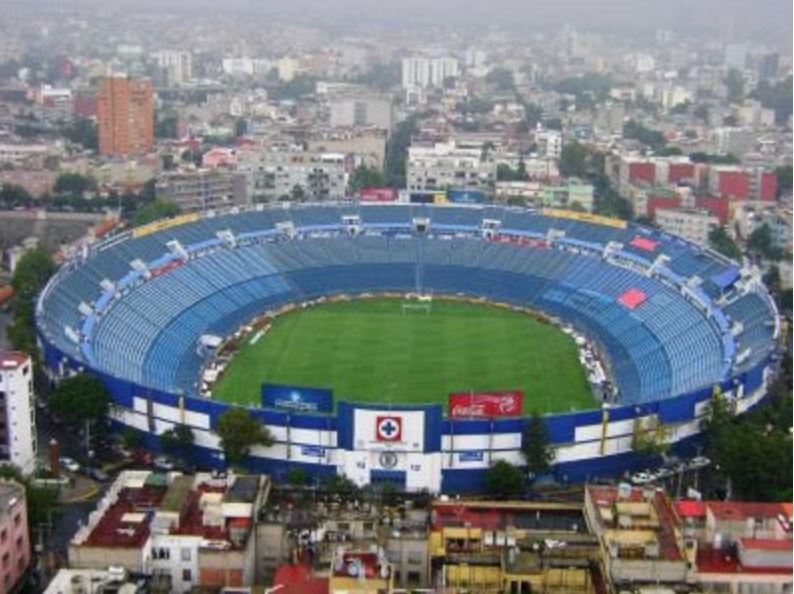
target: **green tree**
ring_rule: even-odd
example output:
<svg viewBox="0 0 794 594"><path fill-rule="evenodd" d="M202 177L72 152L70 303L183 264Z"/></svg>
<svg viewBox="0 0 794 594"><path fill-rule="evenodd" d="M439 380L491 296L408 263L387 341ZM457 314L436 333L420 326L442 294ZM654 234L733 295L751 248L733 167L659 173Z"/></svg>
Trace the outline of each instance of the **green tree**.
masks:
<svg viewBox="0 0 794 594"><path fill-rule="evenodd" d="M693 110L693 115L699 119L704 122L708 122L709 113L709 109L708 105L700 104Z"/></svg>
<svg viewBox="0 0 794 594"><path fill-rule="evenodd" d="M733 67L728 72L724 81L727 91L727 98L730 103L734 103L741 102L744 97L744 79L741 72Z"/></svg>
<svg viewBox="0 0 794 594"><path fill-rule="evenodd" d="M386 91L392 89L400 84L401 80L401 63L398 61L386 63L378 63L371 68L368 72L361 74L354 78L352 82L368 86L382 91Z"/></svg>
<svg viewBox="0 0 794 594"><path fill-rule="evenodd" d="M55 185L55 191L60 194L70 194L74 196L81 196L87 192L92 191L96 189L96 183L91 177L76 173L65 172L60 174L57 179Z"/></svg>
<svg viewBox="0 0 794 594"><path fill-rule="evenodd" d="M4 183L0 188L0 205L6 208L26 207L31 205L34 201L30 193L23 187L13 184Z"/></svg>
<svg viewBox="0 0 794 594"><path fill-rule="evenodd" d="M164 451L168 452L176 456L184 456L194 444L195 438L193 431L189 426L181 424L177 424L160 435L160 444Z"/></svg>
<svg viewBox="0 0 794 594"><path fill-rule="evenodd" d="M74 120L73 123L65 127L61 131L62 135L72 142L82 145L86 150L98 150L98 142L97 125L90 119L81 117Z"/></svg>
<svg viewBox="0 0 794 594"><path fill-rule="evenodd" d="M777 177L778 191L778 196L792 192L792 168L791 164L786 166L781 166L776 168L775 171Z"/></svg>
<svg viewBox="0 0 794 594"><path fill-rule="evenodd" d="M485 473L484 484L486 492L489 496L499 499L508 499L520 497L524 489L524 476L522 471L517 467L504 460L500 460L490 466Z"/></svg>
<svg viewBox="0 0 794 594"><path fill-rule="evenodd" d="M342 496L344 498L351 498L358 492L358 488L354 482L345 475L337 474L332 474L323 479L322 484L323 488L329 493Z"/></svg>
<svg viewBox="0 0 794 594"><path fill-rule="evenodd" d="M505 163L501 163L497 165L497 181L525 181L527 178L526 168L523 160L520 160L518 166L514 169L509 165Z"/></svg>
<svg viewBox="0 0 794 594"><path fill-rule="evenodd" d="M163 198L159 198L140 209L136 214L134 218L134 225L138 226L150 223L162 219L177 216L181 211L179 205L172 201Z"/></svg>
<svg viewBox="0 0 794 594"><path fill-rule="evenodd" d="M398 124L388 141L386 147L384 171L386 184L391 187L402 188L406 187L406 170L407 150L411 143L413 134L418 131L418 127L419 117L414 114Z"/></svg>
<svg viewBox="0 0 794 594"><path fill-rule="evenodd" d="M653 130L633 120L630 120L623 125L623 134L624 138L636 140L641 143L655 150L662 149L666 144L666 140L663 134L657 130Z"/></svg>
<svg viewBox="0 0 794 594"><path fill-rule="evenodd" d="M730 154L724 155L717 155L700 152L694 152L689 154L690 160L694 163L728 164L740 164L740 159L734 155Z"/></svg>
<svg viewBox="0 0 794 594"><path fill-rule="evenodd" d="M656 418L643 420L636 418L633 425L632 448L635 452L645 455L658 456L663 454L668 450L670 445L668 441L669 433L666 427Z"/></svg>
<svg viewBox="0 0 794 594"><path fill-rule="evenodd" d="M247 132L248 126L247 120L243 118L238 118L235 123L235 137L239 138L245 136Z"/></svg>
<svg viewBox="0 0 794 594"><path fill-rule="evenodd" d="M350 178L348 186L351 192L356 193L364 188L375 187L383 187L385 184L385 179L381 171L373 167L368 167L364 165L360 165L353 172Z"/></svg>
<svg viewBox="0 0 794 594"><path fill-rule="evenodd" d="M791 75L785 79L773 84L768 81L764 80L760 82L755 90L751 93L751 97L760 101L763 106L775 110L775 122L780 125L785 124L792 115L792 88L793 84Z"/></svg>
<svg viewBox="0 0 794 594"><path fill-rule="evenodd" d="M268 88L268 94L271 99L278 100L295 100L307 95L314 93L316 84L316 79L306 75L299 75L288 81L280 81L276 84Z"/></svg>
<svg viewBox="0 0 794 594"><path fill-rule="evenodd" d="M257 445L269 446L273 444L273 439L268 429L257 420L251 416L248 410L238 407L232 407L220 415L217 422L216 431L220 439L220 444L228 464L240 464L249 453L252 446Z"/></svg>
<svg viewBox="0 0 794 594"><path fill-rule="evenodd" d="M303 202L306 198L306 193L303 187L299 184L295 184L291 190L290 199L296 202Z"/></svg>
<svg viewBox="0 0 794 594"><path fill-rule="evenodd" d="M11 285L14 291L14 298L12 304L13 317L7 331L9 340L14 348L27 353L35 358L39 355L36 344L35 323L35 298L55 271L56 267L50 255L43 248L35 248L24 253L17 264L12 279Z"/></svg>
<svg viewBox="0 0 794 594"><path fill-rule="evenodd" d="M533 411L530 419L523 433L522 438L521 450L524 457L529 475L532 477L545 474L549 471L551 463L553 459L553 453L549 445L550 441L547 427L545 422L538 412Z"/></svg>
<svg viewBox="0 0 794 594"><path fill-rule="evenodd" d="M737 260L741 259L741 251L737 245L729 235L724 226L720 226L713 229L709 234L709 242L711 247L716 251L732 259Z"/></svg>
<svg viewBox="0 0 794 594"><path fill-rule="evenodd" d="M765 223L753 230L747 241L747 247L752 252L760 255L769 260L777 261L781 259L782 255L781 250L775 247L772 239L771 228L767 223Z"/></svg>
<svg viewBox="0 0 794 594"><path fill-rule="evenodd" d="M298 486L302 486L306 484L308 479L308 473L302 468L290 468L287 474L287 480L288 484Z"/></svg>
<svg viewBox="0 0 794 594"><path fill-rule="evenodd" d="M173 139L178 138L178 117L176 113L171 111L164 111L156 110L154 117L154 137L160 139Z"/></svg>
<svg viewBox="0 0 794 594"><path fill-rule="evenodd" d="M512 71L504 68L494 68L487 73L485 79L488 84L494 86L497 91L502 92L512 91L514 88L514 79Z"/></svg>
<svg viewBox="0 0 794 594"><path fill-rule="evenodd" d="M88 373L80 373L60 381L49 400L50 410L63 421L75 427L81 427L85 424L95 426L106 419L110 409L110 399L108 391L97 377Z"/></svg>
<svg viewBox="0 0 794 594"><path fill-rule="evenodd" d="M587 172L588 151L586 147L580 143L574 141L563 146L560 157L559 166L560 174L565 177L583 177Z"/></svg>
<svg viewBox="0 0 794 594"><path fill-rule="evenodd" d="M138 430L127 427L122 431L121 436L122 443L123 447L129 450L137 449L140 445L141 441L141 436Z"/></svg>

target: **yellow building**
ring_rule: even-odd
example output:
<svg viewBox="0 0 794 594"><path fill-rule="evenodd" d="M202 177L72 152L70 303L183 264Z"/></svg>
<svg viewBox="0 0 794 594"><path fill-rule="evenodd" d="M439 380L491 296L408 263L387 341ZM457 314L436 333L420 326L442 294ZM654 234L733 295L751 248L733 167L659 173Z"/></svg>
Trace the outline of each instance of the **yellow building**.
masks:
<svg viewBox="0 0 794 594"><path fill-rule="evenodd" d="M453 593L514 594L540 593L569 594L593 594L594 580L591 570L596 565L599 549L597 540L587 532L580 505L525 502L467 502L437 502L433 507L428 547L434 585Z"/></svg>

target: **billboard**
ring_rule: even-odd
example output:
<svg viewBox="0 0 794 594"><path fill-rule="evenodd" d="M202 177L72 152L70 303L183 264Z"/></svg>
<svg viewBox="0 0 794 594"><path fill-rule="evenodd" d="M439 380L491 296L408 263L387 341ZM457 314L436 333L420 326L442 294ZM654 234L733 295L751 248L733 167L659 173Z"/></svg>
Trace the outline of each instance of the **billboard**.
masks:
<svg viewBox="0 0 794 594"><path fill-rule="evenodd" d="M359 198L361 201L374 202L395 202L398 198L398 193L396 189L392 188L387 188L367 187L361 189L359 193Z"/></svg>
<svg viewBox="0 0 794 594"><path fill-rule="evenodd" d="M487 194L483 190L462 188L463 189L449 189L447 192L447 200L452 203L465 204L478 204L485 203L489 201Z"/></svg>
<svg viewBox="0 0 794 594"><path fill-rule="evenodd" d="M508 391L478 392L461 392L449 394L449 416L453 418L486 418L520 416L522 412L523 394L522 390L512 390Z"/></svg>
<svg viewBox="0 0 794 594"><path fill-rule="evenodd" d="M329 412L333 409L332 391L328 389L281 384L265 383L261 387L262 406L266 408L277 408L300 412Z"/></svg>

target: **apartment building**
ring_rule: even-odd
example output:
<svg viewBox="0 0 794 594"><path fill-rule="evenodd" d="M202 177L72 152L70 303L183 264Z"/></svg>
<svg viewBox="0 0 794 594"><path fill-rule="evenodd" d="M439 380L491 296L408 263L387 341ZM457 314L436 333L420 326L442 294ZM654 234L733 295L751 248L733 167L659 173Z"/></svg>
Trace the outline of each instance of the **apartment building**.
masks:
<svg viewBox="0 0 794 594"><path fill-rule="evenodd" d="M481 188L485 187L490 189L496 181L496 162L482 148L475 146L461 146L454 142L449 143L437 143L432 146L412 146L408 148L407 171L407 190L442 190L452 187Z"/></svg>
<svg viewBox="0 0 794 594"><path fill-rule="evenodd" d="M109 76L100 80L97 101L97 113L99 144L99 154L110 156L131 156L145 154L152 151L154 143L153 88L151 81L131 78L126 76Z"/></svg>
<svg viewBox="0 0 794 594"><path fill-rule="evenodd" d="M198 474L184 475L178 473L162 474L146 471L123 471L107 491L85 525L80 527L69 545L69 563L72 568L103 570L111 566L121 568L130 573L151 575L151 591L155 593L186 593L199 586L218 588L251 586L254 581L254 529L258 511L267 497L269 482L263 476Z"/></svg>
<svg viewBox="0 0 794 594"><path fill-rule="evenodd" d="M187 211L205 211L211 209L247 205L249 201L245 174L238 172L219 169L198 169L166 172L158 177L155 185L156 197L171 200Z"/></svg>
<svg viewBox="0 0 794 594"><path fill-rule="evenodd" d="M0 462L10 463L17 467L25 474L31 474L35 470L37 446L32 360L27 354L14 351L0 351Z"/></svg>
<svg viewBox="0 0 794 594"><path fill-rule="evenodd" d="M247 192L254 201L271 201L285 199L312 201L320 201L336 199L345 196L350 169L346 155L341 153L311 151L270 149L261 151L251 150L238 152L238 169L245 177L247 184Z"/></svg>

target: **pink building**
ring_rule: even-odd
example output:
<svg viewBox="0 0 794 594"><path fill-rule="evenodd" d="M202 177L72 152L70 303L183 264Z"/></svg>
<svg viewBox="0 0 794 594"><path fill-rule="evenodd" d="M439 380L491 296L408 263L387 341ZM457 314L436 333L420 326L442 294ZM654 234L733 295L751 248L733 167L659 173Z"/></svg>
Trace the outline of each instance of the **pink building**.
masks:
<svg viewBox="0 0 794 594"><path fill-rule="evenodd" d="M31 559L25 492L21 485L13 481L0 481L0 592L9 592L13 590L25 573Z"/></svg>

